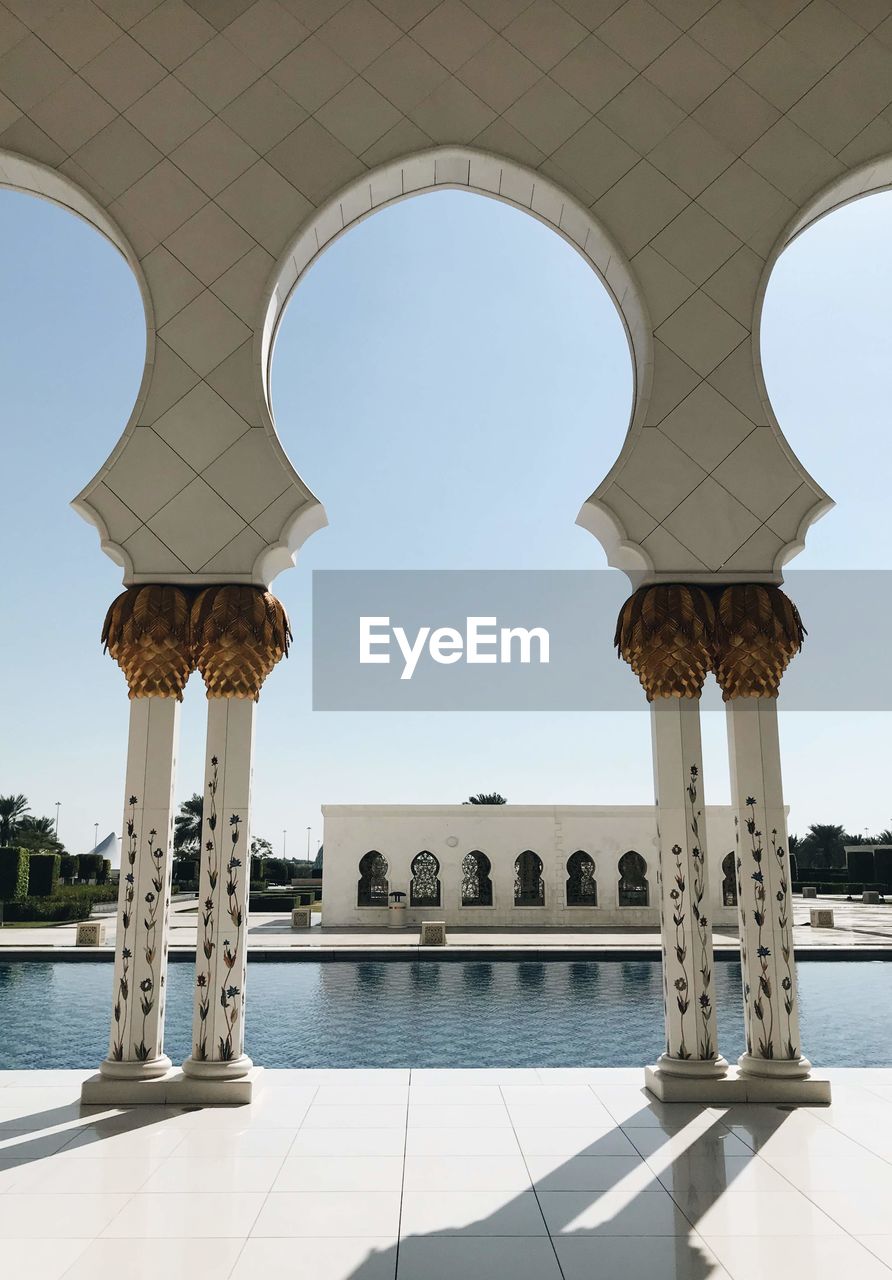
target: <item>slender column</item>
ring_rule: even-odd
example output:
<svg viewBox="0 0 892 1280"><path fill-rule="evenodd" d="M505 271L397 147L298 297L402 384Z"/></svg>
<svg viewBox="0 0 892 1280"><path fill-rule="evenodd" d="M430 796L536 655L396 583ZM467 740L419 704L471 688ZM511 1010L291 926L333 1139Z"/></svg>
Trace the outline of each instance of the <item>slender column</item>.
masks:
<svg viewBox="0 0 892 1280"><path fill-rule="evenodd" d="M172 1064L163 1051L171 872L172 866L173 794L182 692L192 666L188 640L189 597L177 587L150 586L128 589L110 606L102 640L126 674L130 690L130 723L126 771L122 850L115 950L114 989L109 1054L99 1069L103 1076L134 1081L154 1079L167 1073Z"/></svg>
<svg viewBox="0 0 892 1280"><path fill-rule="evenodd" d="M708 595L696 586L663 585L639 589L622 608L615 638L620 655L635 669L650 702L657 815L666 1048L657 1065L661 1071L673 1075L717 1078L727 1071L727 1063L718 1052L713 987L713 945L708 903L706 832L702 804L702 756L698 699L710 664L714 611Z"/></svg>
<svg viewBox="0 0 892 1280"><path fill-rule="evenodd" d="M192 608L191 625L196 662L208 689L208 718L192 1052L182 1066L185 1076L220 1082L246 1077L253 1065L245 1050L246 943L250 865L251 784L255 704L267 674L287 651L291 632L282 606L268 592L250 586L220 586L201 591Z"/></svg>
<svg viewBox="0 0 892 1280"><path fill-rule="evenodd" d="M747 1052L738 1060L741 1076L805 1078L812 1066L802 1053L799 1031L797 984L793 950L791 881L777 718L777 694L784 668L801 646L804 633L795 607L778 587L747 585L725 588L718 601L716 673L725 698L737 840L736 866Z"/></svg>

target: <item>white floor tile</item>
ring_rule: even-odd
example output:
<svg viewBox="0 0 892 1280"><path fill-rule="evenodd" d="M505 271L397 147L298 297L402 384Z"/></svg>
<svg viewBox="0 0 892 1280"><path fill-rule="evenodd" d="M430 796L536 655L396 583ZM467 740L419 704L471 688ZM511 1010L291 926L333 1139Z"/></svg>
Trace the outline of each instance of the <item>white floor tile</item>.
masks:
<svg viewBox="0 0 892 1280"><path fill-rule="evenodd" d="M356 1156L329 1155L325 1156L291 1156L278 1166L278 1174L271 1190L278 1192L321 1191L400 1191L403 1177L403 1161L401 1156L360 1155Z"/></svg>
<svg viewBox="0 0 892 1280"><path fill-rule="evenodd" d="M892 1235L881 1236L877 1235L871 1235L861 1239L861 1243L873 1254L878 1258L892 1271Z"/></svg>
<svg viewBox="0 0 892 1280"><path fill-rule="evenodd" d="M92 1194L77 1193L65 1194L7 1194L0 1198L0 1240L10 1237L35 1239L52 1238L72 1239L77 1238L91 1239L98 1235L128 1203L129 1195L104 1192Z"/></svg>
<svg viewBox="0 0 892 1280"><path fill-rule="evenodd" d="M121 1280L122 1276L129 1280L195 1280L199 1277L228 1276L245 1242L240 1239L173 1239L155 1238L148 1249L143 1238L132 1241L113 1239L99 1239L90 1243L71 1268L64 1273L64 1280Z"/></svg>
<svg viewBox="0 0 892 1280"><path fill-rule="evenodd" d="M290 1151L298 1133L297 1129L259 1129L233 1133L227 1133L218 1131L186 1132L168 1157L172 1160L202 1158L284 1158Z"/></svg>
<svg viewBox="0 0 892 1280"><path fill-rule="evenodd" d="M812 1201L847 1232L855 1236L865 1237L871 1235L883 1236L889 1233L892 1210L892 1198L887 1187L863 1187L842 1191L825 1191L813 1190L808 1193Z"/></svg>
<svg viewBox="0 0 892 1280"><path fill-rule="evenodd" d="M412 1085L422 1084L429 1085L443 1084L450 1085L501 1085L524 1084L534 1085L538 1083L538 1071L534 1068L430 1068L426 1069L412 1069L411 1076Z"/></svg>
<svg viewBox="0 0 892 1280"><path fill-rule="evenodd" d="M356 1106L376 1108L380 1106L396 1106L405 1107L408 1102L410 1090L408 1085L355 1085L319 1085L313 1100L317 1105Z"/></svg>
<svg viewBox="0 0 892 1280"><path fill-rule="evenodd" d="M460 1106L501 1105L503 1100L499 1085L437 1085L417 1084L413 1082L410 1093L410 1099L413 1105L455 1105Z"/></svg>
<svg viewBox="0 0 892 1280"><path fill-rule="evenodd" d="M599 1235L595 1238L560 1236L555 1238L555 1246L564 1280L656 1280L732 1280L713 1252L698 1238L681 1234L673 1236L629 1237ZM765 1272L759 1280L774 1280L770 1272ZM801 1280L795 1273L789 1273L785 1280Z"/></svg>
<svg viewBox="0 0 892 1280"><path fill-rule="evenodd" d="M406 1129L406 1107L399 1105L363 1106L325 1105L313 1104L305 1115L301 1128L306 1129L331 1128L336 1129L354 1129L359 1128L370 1129L393 1128Z"/></svg>
<svg viewBox="0 0 892 1280"><path fill-rule="evenodd" d="M467 1108L459 1105L429 1105L410 1103L408 1115L408 1125L409 1129L432 1128L461 1128L466 1129L511 1127L511 1121L507 1109L502 1105L484 1105Z"/></svg>
<svg viewBox="0 0 892 1280"><path fill-rule="evenodd" d="M187 1193L199 1190L204 1192L265 1193L271 1189L283 1162L280 1157L218 1156L166 1159L140 1189L147 1193Z"/></svg>
<svg viewBox="0 0 892 1280"><path fill-rule="evenodd" d="M368 1128L320 1128L303 1128L296 1136L288 1153L289 1158L303 1156L402 1156L406 1139L405 1129L399 1128L372 1129Z"/></svg>
<svg viewBox="0 0 892 1280"><path fill-rule="evenodd" d="M554 1236L561 1234L588 1233L609 1236L657 1236L686 1235L690 1230L690 1224L668 1194L662 1190L640 1192L607 1190L603 1192L590 1191L574 1192L537 1192L550 1233Z"/></svg>
<svg viewBox="0 0 892 1280"><path fill-rule="evenodd" d="M0 1243L0 1265L4 1279L13 1280L61 1280L70 1267L89 1245L89 1239L44 1239L3 1237Z"/></svg>
<svg viewBox="0 0 892 1280"><path fill-rule="evenodd" d="M806 1196L793 1190L785 1192L743 1192L732 1195L723 1195L715 1201L710 1194L694 1193L689 1195L673 1192L674 1198L702 1236L708 1238L733 1235L782 1236L829 1236L841 1234L841 1229Z"/></svg>
<svg viewBox="0 0 892 1280"><path fill-rule="evenodd" d="M631 1140L620 1128L612 1127L568 1126L549 1128L516 1126L515 1130L521 1150L528 1155L576 1155L609 1156L620 1155L633 1156L638 1154Z"/></svg>
<svg viewBox="0 0 892 1280"><path fill-rule="evenodd" d="M657 1127L649 1127L624 1130L635 1149L653 1165L658 1160L664 1165L684 1155L712 1159L733 1156L748 1158L754 1154L753 1148L736 1135L717 1125L703 1132L695 1126L688 1126L678 1131L666 1132Z"/></svg>
<svg viewBox="0 0 892 1280"><path fill-rule="evenodd" d="M394 1280L396 1259L396 1240L385 1238L302 1238L298 1243L293 1239L255 1237L247 1241L229 1280L272 1280L276 1277L286 1277L290 1280L367 1280ZM184 1276L184 1280L194 1280L198 1272L189 1277Z"/></svg>
<svg viewBox="0 0 892 1280"><path fill-rule="evenodd" d="M90 1126L78 1130L75 1135L66 1145L59 1157L67 1160L80 1159L121 1159L165 1157L177 1148L184 1139L184 1130L154 1125L120 1132L111 1132L106 1129Z"/></svg>
<svg viewBox="0 0 892 1280"><path fill-rule="evenodd" d="M246 1238L265 1200L262 1193L194 1192L173 1195L154 1193L136 1193L101 1234L108 1238Z"/></svg>
<svg viewBox="0 0 892 1280"><path fill-rule="evenodd" d="M470 1236L536 1236L546 1234L545 1225L533 1191L515 1193L504 1191L431 1192L405 1191L403 1197L400 1236L459 1234Z"/></svg>
<svg viewBox="0 0 892 1280"><path fill-rule="evenodd" d="M531 1181L524 1159L520 1154L500 1156L482 1156L433 1154L429 1155L407 1155L405 1163L405 1191L472 1191L476 1190L521 1191L530 1189Z"/></svg>
<svg viewBox="0 0 892 1280"><path fill-rule="evenodd" d="M508 1127L497 1128L463 1129L411 1128L406 1133L406 1154L416 1156L489 1156L516 1155L520 1149L514 1131Z"/></svg>
<svg viewBox="0 0 892 1280"><path fill-rule="evenodd" d="M754 1236L728 1236L707 1238L708 1245L736 1280L837 1280L889 1280L889 1270L864 1246L844 1235L836 1237L800 1235L789 1235L769 1238Z"/></svg>
<svg viewBox="0 0 892 1280"><path fill-rule="evenodd" d="M857 1158L808 1155L773 1156L765 1162L797 1189L807 1191L884 1190L892 1203L892 1164L865 1151L862 1156Z"/></svg>
<svg viewBox="0 0 892 1280"><path fill-rule="evenodd" d="M527 1156L528 1167L537 1191L596 1191L619 1190L630 1191L663 1190L654 1173L639 1156L553 1156Z"/></svg>
<svg viewBox="0 0 892 1280"><path fill-rule="evenodd" d="M412 1237L401 1241L397 1280L454 1280L458 1277L467 1277L471 1280L544 1280L562 1280L550 1239L529 1237L523 1239L447 1236L430 1238Z"/></svg>
<svg viewBox="0 0 892 1280"><path fill-rule="evenodd" d="M73 1161L50 1157L46 1159L30 1162L21 1168L15 1187L17 1193L57 1193L61 1194L115 1192L120 1193L134 1192L142 1188L161 1163L161 1158L135 1157L131 1159L81 1159L74 1166Z"/></svg>
<svg viewBox="0 0 892 1280"><path fill-rule="evenodd" d="M62 1130L48 1134L12 1132L0 1136L0 1159L40 1159L61 1151L71 1143L72 1130Z"/></svg>
<svg viewBox="0 0 892 1280"><path fill-rule="evenodd" d="M728 1155L720 1149L711 1155L683 1155L668 1161L653 1157L648 1163L668 1191L689 1195L697 1192L729 1194L752 1191L787 1192L793 1189L790 1183L781 1173L754 1154L747 1156Z"/></svg>
<svg viewBox="0 0 892 1280"><path fill-rule="evenodd" d="M518 1128L565 1128L577 1126L594 1127L609 1127L614 1123L613 1118L602 1106L593 1099L590 1104L575 1106L560 1106L556 1104L544 1104L540 1107L530 1104L508 1104L508 1114L513 1125Z"/></svg>
<svg viewBox="0 0 892 1280"><path fill-rule="evenodd" d="M369 1237L374 1234L395 1237L399 1231L400 1195L397 1191L327 1192L322 1190L290 1193L272 1192L266 1200L251 1234L257 1237Z"/></svg>

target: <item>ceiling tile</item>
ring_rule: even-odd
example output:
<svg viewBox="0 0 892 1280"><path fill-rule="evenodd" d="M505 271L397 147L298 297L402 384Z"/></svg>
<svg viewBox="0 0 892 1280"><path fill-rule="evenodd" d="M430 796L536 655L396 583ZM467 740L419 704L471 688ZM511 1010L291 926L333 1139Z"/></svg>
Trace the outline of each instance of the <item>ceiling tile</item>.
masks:
<svg viewBox="0 0 892 1280"><path fill-rule="evenodd" d="M151 424L198 382L198 376L162 339L156 338L153 372L146 398L140 412L139 424Z"/></svg>
<svg viewBox="0 0 892 1280"><path fill-rule="evenodd" d="M553 158L560 167L580 182L591 195L590 203L600 197L637 163L637 156L634 150L597 119L593 118L555 152Z"/></svg>
<svg viewBox="0 0 892 1280"><path fill-rule="evenodd" d="M779 118L779 111L736 76L732 76L701 104L693 114L693 119L732 150L739 155Z"/></svg>
<svg viewBox="0 0 892 1280"><path fill-rule="evenodd" d="M821 71L803 52L785 39L783 34L776 36L758 50L739 70L740 78L765 99L781 111L786 111L821 78Z"/></svg>
<svg viewBox="0 0 892 1280"><path fill-rule="evenodd" d="M72 77L71 69L41 41L32 34L16 44L0 58L0 90L23 111L27 111Z"/></svg>
<svg viewBox="0 0 892 1280"><path fill-rule="evenodd" d="M578 22L552 0L535 0L503 30L504 37L542 70L549 71L572 51L588 34L587 29Z"/></svg>
<svg viewBox="0 0 892 1280"><path fill-rule="evenodd" d="M547 77L543 77L505 112L505 119L516 128L546 155L550 154L582 126L590 116L587 110L559 86Z"/></svg>
<svg viewBox="0 0 892 1280"><path fill-rule="evenodd" d="M207 198L194 183L168 160L164 160L141 179L132 185L116 203L115 213L123 220L125 228L130 224L137 223L148 231L156 243L166 238L191 217L207 202Z"/></svg>
<svg viewBox="0 0 892 1280"><path fill-rule="evenodd" d="M700 195L699 202L731 231L745 241L766 225L779 233L786 220L794 211L790 201L744 162L739 159Z"/></svg>
<svg viewBox="0 0 892 1280"><path fill-rule="evenodd" d="M728 77L728 69L707 51L686 36L682 36L645 69L644 76L685 112L691 112Z"/></svg>
<svg viewBox="0 0 892 1280"><path fill-rule="evenodd" d="M312 205L293 186L265 161L259 161L255 166L219 195L217 203L266 250L277 257L311 211Z"/></svg>
<svg viewBox="0 0 892 1280"><path fill-rule="evenodd" d="M700 380L699 376L656 337L653 344L654 354L654 370L651 392L646 411L646 422L648 426L658 425L665 417L697 384Z"/></svg>
<svg viewBox="0 0 892 1280"><path fill-rule="evenodd" d="M619 485L636 503L657 520L663 520L698 485L706 478L706 473L686 454L674 444L658 428L646 428L642 430L634 448L616 478Z"/></svg>
<svg viewBox="0 0 892 1280"><path fill-rule="evenodd" d="M658 325L676 310L686 298L690 296L695 287L693 283L659 254L652 245L646 245L632 260L631 264L638 280L644 291L651 323Z"/></svg>
<svg viewBox="0 0 892 1280"><path fill-rule="evenodd" d="M440 0L377 0L376 6L403 31L408 31L436 7Z"/></svg>
<svg viewBox="0 0 892 1280"><path fill-rule="evenodd" d="M251 329L259 328L263 320L261 304L275 264L273 256L257 244L217 280L213 284L213 292Z"/></svg>
<svg viewBox="0 0 892 1280"><path fill-rule="evenodd" d="M701 291L698 291L679 308L657 331L661 340L692 368L705 377L746 337L746 330Z"/></svg>
<svg viewBox="0 0 892 1280"><path fill-rule="evenodd" d="M614 12L597 30L598 37L637 70L641 71L663 53L678 37L681 33L678 27L645 0L630 0Z"/></svg>
<svg viewBox="0 0 892 1280"><path fill-rule="evenodd" d="M188 567L166 547L146 525L142 526L122 544L131 559L134 567L134 572L155 575L188 572Z"/></svg>
<svg viewBox="0 0 892 1280"><path fill-rule="evenodd" d="M706 571L708 566L683 545L663 526L659 524L641 543L642 548L646 551L657 571L667 569L674 573Z"/></svg>
<svg viewBox="0 0 892 1280"><path fill-rule="evenodd" d="M740 241L714 218L693 201L654 238L653 247L668 261L696 285L701 285L721 267L740 245Z"/></svg>
<svg viewBox="0 0 892 1280"><path fill-rule="evenodd" d="M101 483L90 491L89 500L91 507L97 511L105 526L108 538L120 545L138 529L142 522L108 487Z"/></svg>
<svg viewBox="0 0 892 1280"><path fill-rule="evenodd" d="M68 81L32 108L29 114L35 123L60 145L66 154L71 154L114 119L115 110L79 77L71 77Z"/></svg>
<svg viewBox="0 0 892 1280"><path fill-rule="evenodd" d="M726 559L723 568L737 572L761 573L773 569L777 557L783 549L783 541L766 525L762 525L735 553Z"/></svg>
<svg viewBox="0 0 892 1280"><path fill-rule="evenodd" d="M703 283L703 290L715 301L747 328L752 328L756 297L762 273L765 265L764 260L747 246L743 245L720 268Z"/></svg>
<svg viewBox="0 0 892 1280"><path fill-rule="evenodd" d="M400 112L368 83L359 76L316 112L316 117L323 126L355 155L359 155L376 141L400 120Z"/></svg>
<svg viewBox="0 0 892 1280"><path fill-rule="evenodd" d="M460 0L442 0L444 1L412 30L412 37L434 57L454 73L487 43L492 39L493 29Z"/></svg>
<svg viewBox="0 0 892 1280"><path fill-rule="evenodd" d="M889 104L890 85L892 81L892 52L873 39L867 39L858 46L792 107L791 118L830 151L836 154Z"/></svg>
<svg viewBox="0 0 892 1280"><path fill-rule="evenodd" d="M354 72L348 64L318 38L311 37L274 67L269 74L274 81L302 107L309 112L313 112L353 79Z"/></svg>
<svg viewBox="0 0 892 1280"><path fill-rule="evenodd" d="M182 170L209 196L215 196L255 163L258 158L257 153L220 119L212 119L177 148L171 156L172 161Z"/></svg>
<svg viewBox="0 0 892 1280"><path fill-rule="evenodd" d="M847 17L836 5L824 0L813 0L783 28L784 39L824 73L837 63L847 53L865 38L865 28Z"/></svg>
<svg viewBox="0 0 892 1280"><path fill-rule="evenodd" d="M173 75L168 75L125 110L126 118L146 137L166 155L211 119L212 112Z"/></svg>
<svg viewBox="0 0 892 1280"><path fill-rule="evenodd" d="M447 77L448 72L410 37L404 37L391 46L366 68L364 77L401 111L408 112L431 94ZM462 79L476 92L475 87L463 72L473 64L469 62L463 70Z"/></svg>
<svg viewBox="0 0 892 1280"><path fill-rule="evenodd" d="M148 521L151 531L194 572L223 547L244 527L244 522L221 497L200 478L196 478Z"/></svg>
<svg viewBox="0 0 892 1280"><path fill-rule="evenodd" d="M200 376L205 377L248 337L249 329L209 291L205 291L158 331L161 338Z"/></svg>
<svg viewBox="0 0 892 1280"><path fill-rule="evenodd" d="M364 169L361 162L316 120L310 118L268 153L268 162L289 181L310 201L316 205Z"/></svg>
<svg viewBox="0 0 892 1280"><path fill-rule="evenodd" d="M20 114L10 126L5 129L0 137L0 149L17 153L54 168L66 163L66 152L28 117Z"/></svg>
<svg viewBox="0 0 892 1280"><path fill-rule="evenodd" d="M141 265L146 275L153 303L155 324L159 328L202 291L203 285L162 245L160 244L141 260Z"/></svg>
<svg viewBox="0 0 892 1280"><path fill-rule="evenodd" d="M127 121L119 116L97 134L76 152L74 158L81 167L94 176L112 196L120 195L157 164L162 158L160 152Z"/></svg>
<svg viewBox="0 0 892 1280"><path fill-rule="evenodd" d="M215 35L215 28L181 0L167 0L129 30L133 38L169 71L178 66Z"/></svg>
<svg viewBox="0 0 892 1280"><path fill-rule="evenodd" d="M728 401L705 382L701 382L660 424L660 429L706 471L711 473L752 432L761 429L756 427Z"/></svg>
<svg viewBox="0 0 892 1280"><path fill-rule="evenodd" d="M55 9L41 21L39 17L39 9L35 9L31 25L36 34L73 69L77 70L117 39L121 33L119 26L89 0L67 0L62 6Z"/></svg>
<svg viewBox="0 0 892 1280"><path fill-rule="evenodd" d="M501 31L528 6L531 0L467 0L468 7L489 25L495 31ZM571 4L563 5L568 11L572 12Z"/></svg>
<svg viewBox="0 0 892 1280"><path fill-rule="evenodd" d="M203 472L203 477L246 521L250 521L290 486L289 476L271 449L263 428L254 428L243 436Z"/></svg>
<svg viewBox="0 0 892 1280"><path fill-rule="evenodd" d="M413 120L433 141L441 143L470 143L494 118L494 112L455 77L446 80L424 101L410 113Z"/></svg>
<svg viewBox="0 0 892 1280"><path fill-rule="evenodd" d="M799 486L801 479L799 472L782 449L772 428L763 426L754 429L741 443L713 472L715 478L750 510L762 520L769 518L791 495Z"/></svg>
<svg viewBox="0 0 892 1280"><path fill-rule="evenodd" d="M577 45L551 72L552 78L592 112L597 112L628 84L635 79L636 73L622 58L596 37L591 35Z"/></svg>
<svg viewBox="0 0 892 1280"><path fill-rule="evenodd" d="M166 239L165 245L204 285L210 285L239 260L254 246L254 240L215 203L210 202Z"/></svg>
<svg viewBox="0 0 892 1280"><path fill-rule="evenodd" d="M219 112L257 79L260 73L256 65L222 35L218 35L189 58L176 69L176 75L197 97L215 112Z"/></svg>
<svg viewBox="0 0 892 1280"><path fill-rule="evenodd" d="M775 36L772 28L757 17L737 0L720 0L690 30L690 36L731 70L735 70Z"/></svg>
<svg viewBox="0 0 892 1280"><path fill-rule="evenodd" d="M843 165L785 116L769 130L745 153L744 158L748 164L787 196L798 203L815 190L829 183L831 179L843 172Z"/></svg>
<svg viewBox="0 0 892 1280"><path fill-rule="evenodd" d="M500 36L496 36L460 69L458 76L475 94L497 112L504 111L539 80L541 72L526 56Z"/></svg>
<svg viewBox="0 0 892 1280"><path fill-rule="evenodd" d="M195 472L149 427L137 427L105 476L103 481L141 520L146 520L194 478Z"/></svg>
<svg viewBox="0 0 892 1280"><path fill-rule="evenodd" d="M807 514L812 510L816 502L816 495L810 487L803 482L793 492L767 519L766 524L786 543L798 539L800 527Z"/></svg>
<svg viewBox="0 0 892 1280"><path fill-rule="evenodd" d="M154 423L154 430L184 459L198 472L204 469L236 441L250 426L205 383L201 382Z"/></svg>
<svg viewBox="0 0 892 1280"><path fill-rule="evenodd" d="M707 477L663 522L664 528L688 548L713 571L719 569L759 527L758 519L711 477Z"/></svg>
<svg viewBox="0 0 892 1280"><path fill-rule="evenodd" d="M268 77L263 77L221 111L221 117L231 129L260 154L264 154L294 130L306 117L306 112L282 89Z"/></svg>
<svg viewBox="0 0 892 1280"><path fill-rule="evenodd" d="M319 36L336 53L356 71L361 71L402 36L400 29L366 0L351 0L332 17L319 29ZM419 28L415 28L413 35L418 38Z"/></svg>
<svg viewBox="0 0 892 1280"><path fill-rule="evenodd" d="M735 160L735 153L688 117L658 144L647 156L650 162L690 196L695 197Z"/></svg>
<svg viewBox="0 0 892 1280"><path fill-rule="evenodd" d="M261 69L266 71L311 34L297 19L274 0L258 0L224 30L227 38Z"/></svg>
<svg viewBox="0 0 892 1280"><path fill-rule="evenodd" d="M598 114L599 118L642 155L647 153L684 119L684 112L673 103L653 85L642 77L638 77L617 94Z"/></svg>
<svg viewBox="0 0 892 1280"><path fill-rule="evenodd" d="M432 139L411 120L404 118L361 155L362 161L371 168L384 164L393 159L404 156L411 152L429 148L432 144ZM485 145L478 140L478 145Z"/></svg>
<svg viewBox="0 0 892 1280"><path fill-rule="evenodd" d="M642 248L689 203L687 196L646 161L641 161L612 187L597 203L595 211L631 258Z"/></svg>
<svg viewBox="0 0 892 1280"><path fill-rule="evenodd" d="M164 67L127 34L122 36L82 68L81 75L97 92L119 111L124 111L156 84L164 79Z"/></svg>
<svg viewBox="0 0 892 1280"><path fill-rule="evenodd" d="M251 527L246 525L237 535L209 560L201 566L202 573L246 573L252 570L255 562L267 545L257 532Z"/></svg>

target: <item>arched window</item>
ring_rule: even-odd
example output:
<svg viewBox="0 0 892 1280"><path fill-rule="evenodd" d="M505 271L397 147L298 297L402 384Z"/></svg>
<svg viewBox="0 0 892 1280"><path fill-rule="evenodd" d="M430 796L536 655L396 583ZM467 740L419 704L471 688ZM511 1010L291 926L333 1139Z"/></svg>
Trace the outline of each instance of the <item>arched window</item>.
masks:
<svg viewBox="0 0 892 1280"><path fill-rule="evenodd" d="M366 853L359 862L360 877L358 884L357 905L361 907L386 907L388 903L388 863L380 852L373 850Z"/></svg>
<svg viewBox="0 0 892 1280"><path fill-rule="evenodd" d="M649 887L647 877L647 865L645 859L635 851L628 851L619 859L618 868L620 875L618 890L618 906L623 907L646 907L649 903Z"/></svg>
<svg viewBox="0 0 892 1280"><path fill-rule="evenodd" d="M475 850L466 855L462 863L462 907L493 906L492 882L490 876L491 864L487 856L481 852Z"/></svg>
<svg viewBox="0 0 892 1280"><path fill-rule="evenodd" d="M566 902L567 906L597 907L597 889L594 860L584 851L578 850L571 855L567 861Z"/></svg>
<svg viewBox="0 0 892 1280"><path fill-rule="evenodd" d="M735 856L733 851L727 854L722 862L722 900L725 907L736 906L738 900L735 861Z"/></svg>
<svg viewBox="0 0 892 1280"><path fill-rule="evenodd" d="M543 862L533 851L524 850L515 861L515 906L544 906L545 898L544 882L542 876Z"/></svg>
<svg viewBox="0 0 892 1280"><path fill-rule="evenodd" d="M430 852L425 850L416 855L411 864L410 905L422 907L440 907L441 896L439 875L440 865L438 859Z"/></svg>

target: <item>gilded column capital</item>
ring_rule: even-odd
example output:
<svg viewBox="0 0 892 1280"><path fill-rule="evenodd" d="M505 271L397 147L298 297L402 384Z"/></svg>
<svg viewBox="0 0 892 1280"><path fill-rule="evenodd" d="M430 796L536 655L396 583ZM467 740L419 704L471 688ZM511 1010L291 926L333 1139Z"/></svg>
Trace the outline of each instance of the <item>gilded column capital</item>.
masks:
<svg viewBox="0 0 892 1280"><path fill-rule="evenodd" d="M715 609L707 592L698 586L681 584L658 584L638 589L624 604L619 615L615 637L615 644L619 654L632 668L645 690L649 702L658 697L698 697L712 662L712 642L715 625Z"/></svg>
<svg viewBox="0 0 892 1280"><path fill-rule="evenodd" d="M178 586L167 584L148 584L129 587L114 600L107 612L101 636L103 647L115 660L126 676L130 699L152 697L182 699L183 690L194 665L191 651L189 622L191 593Z"/></svg>
<svg viewBox="0 0 892 1280"><path fill-rule="evenodd" d="M806 633L796 606L778 587L770 584L736 584L724 587L717 595L714 670L725 701L740 697L776 697L783 674L792 657L800 651Z"/></svg>
<svg viewBox="0 0 892 1280"><path fill-rule="evenodd" d="M271 593L260 587L231 584L208 587L198 593L191 608L191 633L195 663L205 681L208 697L238 698L258 700L261 687L273 667L287 654L292 636L285 608Z"/></svg>

